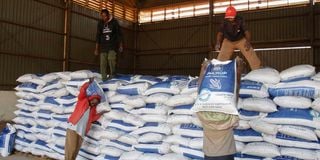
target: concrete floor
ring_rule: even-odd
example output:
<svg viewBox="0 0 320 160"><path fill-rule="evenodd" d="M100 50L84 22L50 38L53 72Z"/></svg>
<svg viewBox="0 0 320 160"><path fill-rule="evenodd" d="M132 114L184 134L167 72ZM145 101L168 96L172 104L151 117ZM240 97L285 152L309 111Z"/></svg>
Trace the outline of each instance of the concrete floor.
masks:
<svg viewBox="0 0 320 160"><path fill-rule="evenodd" d="M0 160L51 160L50 158L42 157L33 156L33 155L20 152L15 152L15 153L7 157L4 157L6 158L0 156Z"/></svg>

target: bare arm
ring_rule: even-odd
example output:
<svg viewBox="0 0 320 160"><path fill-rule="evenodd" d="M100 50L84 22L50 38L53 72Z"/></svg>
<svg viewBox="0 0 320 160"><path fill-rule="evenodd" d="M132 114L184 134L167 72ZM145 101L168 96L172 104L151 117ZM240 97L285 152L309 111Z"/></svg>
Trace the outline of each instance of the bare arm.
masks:
<svg viewBox="0 0 320 160"><path fill-rule="evenodd" d="M251 42L251 34L248 30L246 31L245 32L245 37L248 42Z"/></svg>
<svg viewBox="0 0 320 160"><path fill-rule="evenodd" d="M197 81L198 87L198 91L199 91L202 81L204 77L205 72L209 62L211 61L209 60L205 61L204 60L201 66L201 69L199 74L198 83Z"/></svg>
<svg viewBox="0 0 320 160"><path fill-rule="evenodd" d="M217 43L221 44L223 39L223 33L222 32L218 32L217 35L216 39L216 43Z"/></svg>
<svg viewBox="0 0 320 160"><path fill-rule="evenodd" d="M95 49L98 50L99 50L99 43L96 43L96 45Z"/></svg>
<svg viewBox="0 0 320 160"><path fill-rule="evenodd" d="M221 47L221 45L223 38L223 33L222 32L218 32L216 37L216 41L215 50L219 51Z"/></svg>

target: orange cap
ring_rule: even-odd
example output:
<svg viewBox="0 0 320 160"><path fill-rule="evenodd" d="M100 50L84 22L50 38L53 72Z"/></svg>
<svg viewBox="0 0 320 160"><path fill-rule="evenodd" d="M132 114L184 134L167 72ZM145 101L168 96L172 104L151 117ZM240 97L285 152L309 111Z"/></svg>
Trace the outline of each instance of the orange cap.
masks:
<svg viewBox="0 0 320 160"><path fill-rule="evenodd" d="M230 6L226 9L225 18L235 18L236 16L236 12L237 12L235 8L232 6Z"/></svg>

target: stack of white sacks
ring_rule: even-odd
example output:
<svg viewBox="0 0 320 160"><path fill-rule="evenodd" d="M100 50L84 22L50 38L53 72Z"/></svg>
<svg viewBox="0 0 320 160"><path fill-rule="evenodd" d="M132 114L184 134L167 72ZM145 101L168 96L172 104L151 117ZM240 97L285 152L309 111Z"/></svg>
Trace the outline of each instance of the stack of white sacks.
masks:
<svg viewBox="0 0 320 160"><path fill-rule="evenodd" d="M67 128L67 119L73 111L77 100L77 95L79 92L79 87L86 81L88 81L88 77L96 77L97 79L101 79L101 75L88 71L79 71L75 72L65 72L51 73L40 76L41 75L27 74L22 76L17 79L17 81L22 83L15 88L17 90L16 94L19 98L17 106L18 109L14 113L18 116L12 120L17 124L14 125L17 130L17 133L15 149L24 152L29 152L35 155L43 156L45 155L52 158L59 159L63 159L63 151L59 148L64 146L65 129Z"/></svg>
<svg viewBox="0 0 320 160"><path fill-rule="evenodd" d="M27 152L41 156L47 156L56 159L64 159L64 147L66 131L68 126L67 119L73 111L75 106L81 85L88 80L89 77L95 77L96 81L100 82L100 86L105 90L105 94L110 104L104 107L111 107L112 111L103 115L92 127L85 139L77 159L90 159L107 160L120 159L127 160L132 159L147 160L158 159L177 159L181 160L186 159L200 159L204 156L201 150L202 146L202 129L196 116L190 109L193 104L197 94L196 79L184 76L164 76L158 77L134 75L121 75L109 81L102 82L99 74L84 70L73 72L61 72L42 75L27 74L22 76L16 80L22 83L16 87L16 95L20 98L16 106L20 109L14 112L17 116L14 120L17 131L17 135L15 149L23 152ZM190 87L187 87L189 81ZM186 156L182 155L186 152Z"/></svg>
<svg viewBox="0 0 320 160"><path fill-rule="evenodd" d="M203 159L202 145L203 135L201 125L195 114L190 110L197 96L197 78L181 76L162 76L158 77L135 75L120 75L109 81L101 82L99 74L83 71L51 73L41 76L31 74L23 75L16 80L22 83L16 87L18 100L15 122L16 122L17 135L15 148L20 151L27 152L37 155L44 155L56 159L63 159L65 137L67 125L67 119L73 111L79 91L79 87L90 77L94 76L104 90L109 104L112 109L109 113L104 114L92 127L85 139L77 159L118 160L174 160ZM320 88L320 74L315 75L314 67L307 65L302 65L290 68L280 73L273 69L267 68L254 71L246 75L243 79L240 91L241 100L239 102L240 124L235 132L235 136L238 153L236 159L261 159L265 158L290 159L313 159L320 158L320 144L317 136L320 136L320 121L319 117L320 105Z"/></svg>
<svg viewBox="0 0 320 160"><path fill-rule="evenodd" d="M298 65L279 72L270 68L266 68L253 71L243 77L241 85L240 94L241 99L238 104L241 122L239 126L235 131L235 136L238 154L236 159L277 159L281 160L288 159L320 159L320 144L319 140L320 134L320 112L320 83L319 79L320 73L315 76L315 67L308 65Z"/></svg>

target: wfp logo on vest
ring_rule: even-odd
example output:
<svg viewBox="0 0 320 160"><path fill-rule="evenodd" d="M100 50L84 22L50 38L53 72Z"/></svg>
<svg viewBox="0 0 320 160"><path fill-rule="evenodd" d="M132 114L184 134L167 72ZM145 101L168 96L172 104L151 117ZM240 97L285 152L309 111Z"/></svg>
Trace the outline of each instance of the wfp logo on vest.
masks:
<svg viewBox="0 0 320 160"><path fill-rule="evenodd" d="M198 97L199 101L205 102L208 101L211 95L210 91L208 89L204 88L201 92Z"/></svg>
<svg viewBox="0 0 320 160"><path fill-rule="evenodd" d="M222 70L222 66L220 65L216 65L212 67L211 72L221 71Z"/></svg>
<svg viewBox="0 0 320 160"><path fill-rule="evenodd" d="M221 83L219 79L210 79L210 84L209 85L211 89L213 89L220 90L222 87Z"/></svg>

